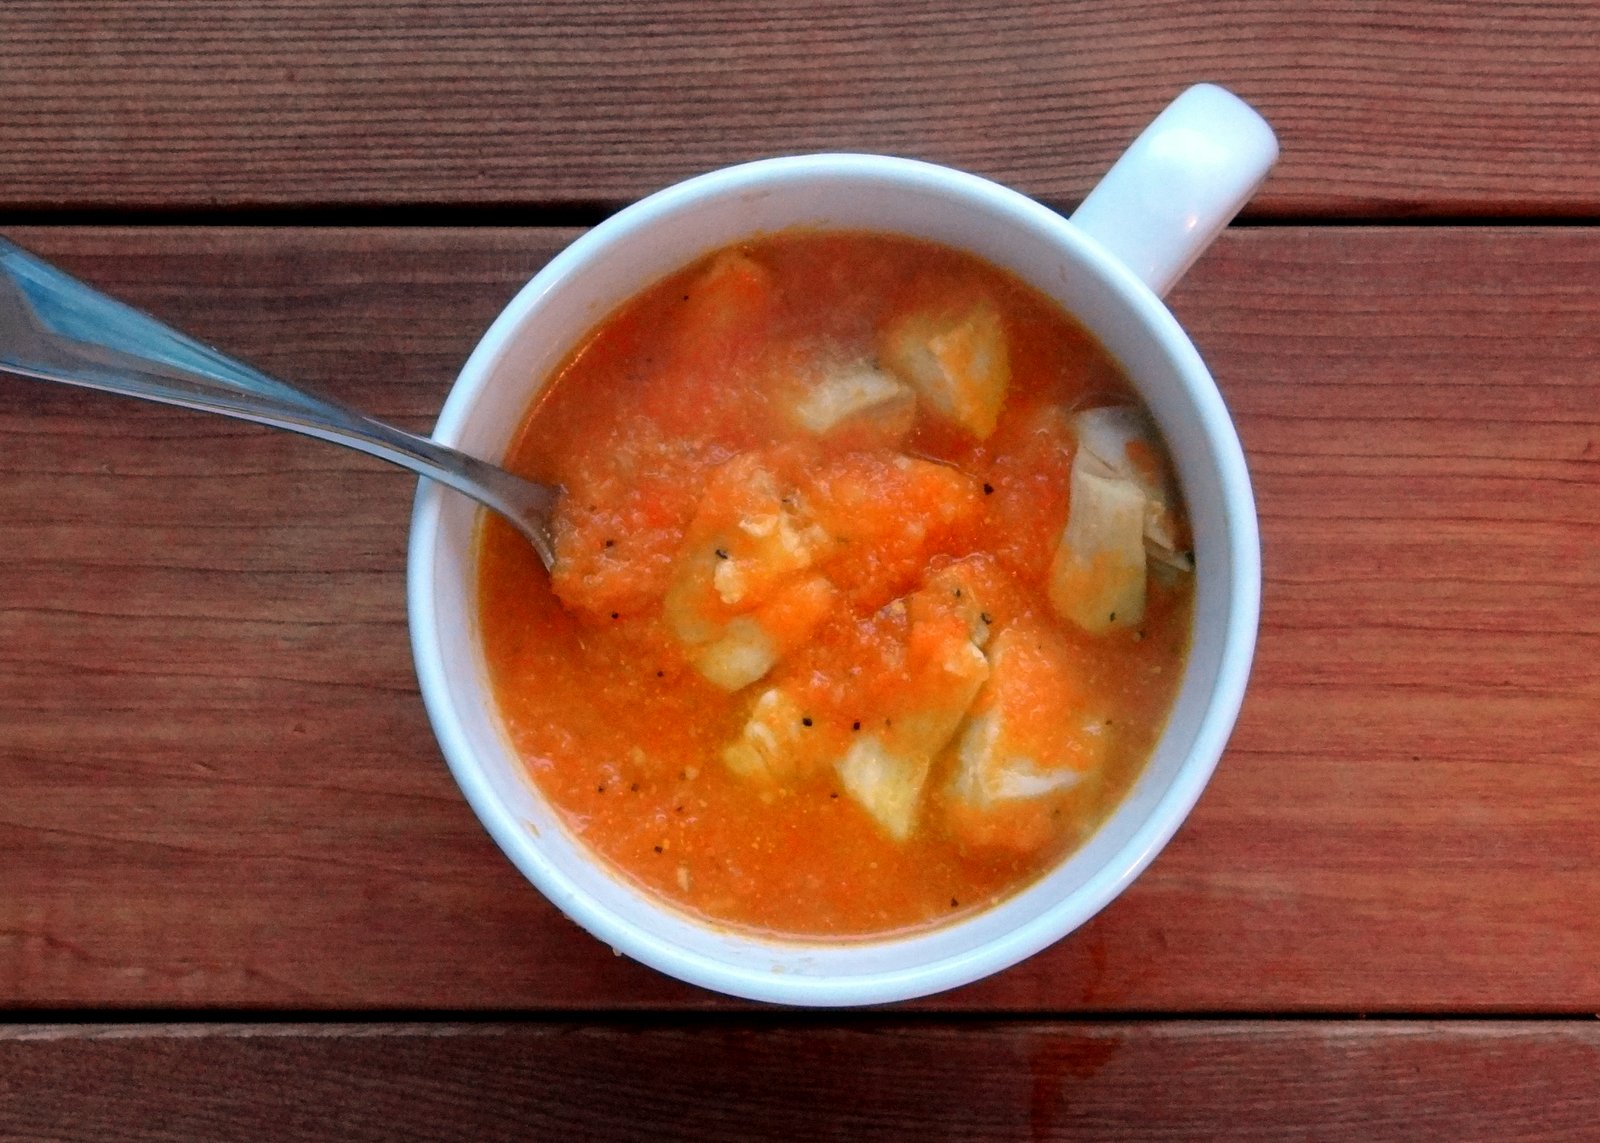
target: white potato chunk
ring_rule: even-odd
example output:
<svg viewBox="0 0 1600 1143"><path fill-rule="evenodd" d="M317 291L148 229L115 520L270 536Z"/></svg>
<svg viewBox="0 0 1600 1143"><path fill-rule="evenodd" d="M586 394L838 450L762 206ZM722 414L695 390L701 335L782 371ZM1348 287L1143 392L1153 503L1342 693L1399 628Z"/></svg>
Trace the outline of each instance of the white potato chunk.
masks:
<svg viewBox="0 0 1600 1143"><path fill-rule="evenodd" d="M951 794L980 810L1008 800L1034 799L1071 789L1103 759L1107 730L1103 722L1073 710L1078 682L1061 642L1045 632L1029 626L1009 627L995 638L988 652L990 674L958 743Z"/></svg>
<svg viewBox="0 0 1600 1143"><path fill-rule="evenodd" d="M1046 624L1025 617L999 631L987 649L991 671L954 750L953 769L942 805L945 826L960 843L977 851L1035 852L1059 838L1062 801L1087 780L1102 773L1111 738L1110 723L1085 708L1086 679L1093 670L1093 656Z"/></svg>
<svg viewBox="0 0 1600 1143"><path fill-rule="evenodd" d="M884 740L896 751L932 756L940 752L951 740L989 674L989 663L978 643L987 637L987 625L981 620L981 605L967 575L968 569L957 563L934 577L906 601L911 624L907 642L921 658L908 664L912 673L907 707L890 719ZM959 623L947 622L952 615Z"/></svg>
<svg viewBox="0 0 1600 1143"><path fill-rule="evenodd" d="M982 651L971 642L964 640L946 648L938 661L939 676L931 685L924 684L922 700L917 707L892 718L884 736L891 746L909 753L931 757L939 753L952 740L989 673L989 664Z"/></svg>
<svg viewBox="0 0 1600 1143"><path fill-rule="evenodd" d="M915 399L914 391L890 375L867 364L858 364L829 374L806 390L790 408L794 419L812 433L823 435L854 416L869 415L880 421L904 422L904 428L909 430Z"/></svg>
<svg viewBox="0 0 1600 1143"><path fill-rule="evenodd" d="M1102 476L1135 482L1145 495L1144 540L1149 558L1176 570L1193 571L1193 560L1185 549L1185 530L1179 514L1177 491L1153 424L1143 412L1130 406L1108 406L1076 413L1072 422L1080 452L1089 471Z"/></svg>
<svg viewBox="0 0 1600 1143"><path fill-rule="evenodd" d="M1010 367L1008 345L999 311L986 299L954 311L940 308L916 311L894 322L887 330L882 345L883 363L911 384L921 398L939 415L984 440L993 432L1010 384Z"/></svg>
<svg viewBox="0 0 1600 1143"><path fill-rule="evenodd" d="M1076 770L1043 770L1027 752L1019 751L1006 731L1006 720L1001 711L991 711L969 719L957 750L957 771L955 775L954 794L979 807L1021 797L1039 797L1074 788L1084 776Z"/></svg>
<svg viewBox="0 0 1600 1143"><path fill-rule="evenodd" d="M1134 478L1127 453L1127 445L1136 440L1149 442L1153 439L1148 421L1141 411L1131 406L1106 406L1083 411L1074 415L1071 422L1078 444L1100 467L1096 470L1100 475Z"/></svg>
<svg viewBox="0 0 1600 1143"><path fill-rule="evenodd" d="M855 743L837 765L837 772L846 790L878 823L894 840L903 841L909 838L915 825L920 798L931 764L931 755L923 754L910 755L892 753L874 736L866 736Z"/></svg>
<svg viewBox="0 0 1600 1143"><path fill-rule="evenodd" d="M782 494L770 472L760 468L752 476L748 491L751 507L742 513L720 544L713 544L715 563L713 585L723 602L733 607L766 596L784 579L811 566L818 552L826 547L830 539L802 507L797 493Z"/></svg>
<svg viewBox="0 0 1600 1143"><path fill-rule="evenodd" d="M1135 482L1096 475L1075 458L1071 474L1068 520L1052 562L1048 588L1051 605L1063 617L1094 635L1116 628L1135 625L1143 619L1146 591L1146 558L1144 545L1145 495Z"/></svg>
<svg viewBox="0 0 1600 1143"><path fill-rule="evenodd" d="M990 622L985 613L969 567L965 563L957 562L929 576L922 593L938 593L944 597L944 605L964 621L971 642L981 649L987 641L990 633Z"/></svg>
<svg viewBox="0 0 1600 1143"><path fill-rule="evenodd" d="M1071 471L1069 516L1051 568L1050 598L1058 613L1093 634L1136 624L1143 619L1149 562L1179 571L1192 571L1192 561L1183 547L1184 526L1179 514L1176 490L1152 424L1141 410L1125 406L1090 409L1073 416L1072 425L1078 443Z"/></svg>
<svg viewBox="0 0 1600 1143"><path fill-rule="evenodd" d="M700 505L663 600L663 615L671 631L683 644L690 661L709 681L732 692L764 676L784 653L794 649L824 617L834 601L831 586L809 569L832 539L813 519L797 489L779 480L760 454L746 453L731 459L712 474L712 485Z"/></svg>
<svg viewBox="0 0 1600 1143"><path fill-rule="evenodd" d="M765 691L758 697L739 738L724 749L722 756L728 768L740 777L768 784L778 784L792 779L806 767L807 739L816 737L805 722L805 715L798 702L786 691L773 688Z"/></svg>
<svg viewBox="0 0 1600 1143"><path fill-rule="evenodd" d="M927 585L900 605L911 619L907 645L916 649L904 707L891 713L853 745L835 767L846 790L895 840L904 841L914 828L921 795L934 759L950 744L989 673L988 661L962 623L949 623L950 616L962 617L966 588L960 600L953 597L952 579Z"/></svg>
<svg viewBox="0 0 1600 1143"><path fill-rule="evenodd" d="M777 644L756 620L748 616L739 616L730 621L714 641L693 649L690 656L694 666L707 680L726 691L733 692L762 678L776 664L779 654Z"/></svg>
<svg viewBox="0 0 1600 1143"><path fill-rule="evenodd" d="M673 578L663 599L663 614L671 631L681 642L690 647L711 642L721 633L721 624L711 616L708 604L714 590L713 578L718 557L713 550L687 552L679 556Z"/></svg>
<svg viewBox="0 0 1600 1143"><path fill-rule="evenodd" d="M954 788L956 795L980 806L1007 799L1032 798L1071 788L1081 780L1082 774L1071 770L1045 771L1029 756L1015 747L1007 733L1006 720L1000 711L993 711L970 719L958 746L958 767Z"/></svg>

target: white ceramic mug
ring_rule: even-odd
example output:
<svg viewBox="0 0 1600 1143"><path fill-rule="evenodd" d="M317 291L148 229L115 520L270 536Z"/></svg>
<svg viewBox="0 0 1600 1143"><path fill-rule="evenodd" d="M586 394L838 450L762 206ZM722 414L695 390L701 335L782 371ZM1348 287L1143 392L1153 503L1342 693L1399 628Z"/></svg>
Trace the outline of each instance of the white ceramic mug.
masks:
<svg viewBox="0 0 1600 1143"><path fill-rule="evenodd" d="M1058 940L1100 910L1150 862L1188 814L1216 765L1240 706L1254 646L1259 606L1259 548L1254 504L1242 451L1221 397L1192 344L1159 298L1247 200L1277 156L1272 131L1250 108L1220 88L1200 85L1184 93L1151 124L1069 221L1014 191L951 169L884 156L814 155L761 161L714 172L662 190L600 224L556 257L518 294L483 337L448 397L434 434L438 440L486 458L501 458L541 385L590 329L638 291L709 251L755 233L804 226L892 231L960 247L1016 274L1057 301L1089 329L1124 367L1165 437L1189 508L1195 543L1197 594L1192 651L1169 723L1140 779L1091 839L1037 882L987 911L913 935L847 942L764 938L699 921L618 876L576 839L529 781L498 719L475 628L475 504L428 481L418 491L409 554L409 615L422 694L448 763L474 810L505 853L563 912L612 948L683 980L742 997L804 1005L844 1005L893 1001L948 989L1005 968Z"/></svg>

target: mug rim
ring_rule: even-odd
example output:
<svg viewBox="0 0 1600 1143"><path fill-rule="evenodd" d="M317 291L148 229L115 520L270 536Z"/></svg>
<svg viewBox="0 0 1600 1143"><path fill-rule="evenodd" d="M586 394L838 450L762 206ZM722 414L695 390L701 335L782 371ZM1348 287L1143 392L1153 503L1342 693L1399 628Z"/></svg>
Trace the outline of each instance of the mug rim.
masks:
<svg viewBox="0 0 1600 1143"><path fill-rule="evenodd" d="M435 440L453 445L511 345L548 298L600 254L670 220L675 212L727 194L779 193L817 178L882 181L956 199L961 210L983 203L1021 224L1042 228L1075 265L1112 291L1138 321L1139 336L1159 344L1192 404L1215 464L1226 531L1228 620L1219 650L1216 678L1182 761L1125 841L1075 890L996 938L961 953L894 969L846 976L759 972L704 955L659 937L648 924L617 914L589 898L549 861L486 780L483 761L467 740L445 679L435 602L440 513L445 492L431 481L420 481L408 550L408 606L414 657L425 705L449 767L481 822L514 865L564 913L606 944L678 979L747 999L818 1005L862 1004L907 999L971 982L1023 960L1082 925L1114 899L1146 868L1186 819L1214 771L1240 708L1254 651L1260 592L1258 523L1241 445L1214 381L1189 337L1164 304L1135 274L1064 217L1011 189L972 174L916 160L874 155L828 153L767 159L712 171L662 189L599 224L562 250L519 290L480 339L451 388L435 429ZM839 949L840 940L766 937L699 919L638 886L628 885L649 915L661 912L717 931L732 940L789 951ZM914 945L929 932L920 929L849 944ZM1005 903L935 927L934 933L955 930L1000 907ZM587 857L615 881L624 877L591 850ZM646 274L622 294L631 297L655 280ZM565 330L567 352L587 330ZM685 248L684 265L703 252Z"/></svg>

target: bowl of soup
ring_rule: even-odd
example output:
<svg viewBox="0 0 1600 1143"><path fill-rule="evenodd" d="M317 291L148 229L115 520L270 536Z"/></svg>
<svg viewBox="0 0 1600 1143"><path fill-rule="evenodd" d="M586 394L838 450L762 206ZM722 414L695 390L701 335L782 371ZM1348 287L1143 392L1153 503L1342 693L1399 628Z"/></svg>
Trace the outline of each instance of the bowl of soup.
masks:
<svg viewBox="0 0 1600 1143"><path fill-rule="evenodd" d="M886 1002L946 989L1004 968L1057 940L1103 907L1147 865L1192 808L1220 755L1244 692L1259 601L1259 552L1245 459L1214 382L1159 297L1266 171L1271 133L1227 93L1200 88L1159 118L1072 222L1010 190L949 168L879 156L804 156L745 164L668 188L589 231L534 278L484 336L447 399L435 436L562 489L550 570L506 524L428 483L419 490L410 551L409 611L421 690L447 760L473 808L507 856L564 913L612 948L689 982L742 997L815 1006ZM1189 171L1196 190L1152 212L1128 188L1167 187L1174 162ZM1255 155L1219 162L1229 131L1245 131ZM1174 159L1173 138L1196 133L1205 143Z"/></svg>

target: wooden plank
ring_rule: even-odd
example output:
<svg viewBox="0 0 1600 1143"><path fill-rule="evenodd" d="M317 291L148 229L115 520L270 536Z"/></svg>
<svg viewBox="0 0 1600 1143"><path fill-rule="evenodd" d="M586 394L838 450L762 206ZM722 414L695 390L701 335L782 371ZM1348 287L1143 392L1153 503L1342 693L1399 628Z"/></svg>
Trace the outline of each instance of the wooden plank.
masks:
<svg viewBox="0 0 1600 1143"><path fill-rule="evenodd" d="M1083 930L1012 971L924 1006L1048 1011L1600 1012L1600 674L1600 548L1592 538L1600 510L1600 230L1272 228L1229 232L1173 297L1235 410L1257 482L1267 577L1262 637L1251 692L1231 748L1191 821L1138 884ZM297 438L48 385L0 379L0 1007L157 1006L425 1009L715 1006L725 1003L618 958L560 918L494 851L450 783L415 695L403 622L403 543L412 482L366 459ZM43 229L11 236L281 374L313 383L401 423L424 427L477 334L520 281L571 235L539 231Z"/></svg>
<svg viewBox="0 0 1600 1143"><path fill-rule="evenodd" d="M9 1138L314 1140L571 1138L617 1140L919 1139L1361 1140L1391 1138L1487 1141L1589 1139L1599 1112L1600 1026L1584 1024L1174 1022L1064 1025L691 1023L682 1026L548 1025L227 1025L27 1027L0 1031L0 1128Z"/></svg>
<svg viewBox="0 0 1600 1143"><path fill-rule="evenodd" d="M1076 203L1143 123L1180 89L1201 79L1226 83L1257 104L1281 132L1285 158L1251 215L1594 215L1600 206L1590 168L1600 145L1600 93L1592 81L1600 8L1552 2L1406 0L1386 5L1238 0L1135 6L1104 0L1073 4L1020 0L974 7L949 0L923 6L748 1L651 4L557 0L523 4L281 0L259 3L12 0L0 8L0 209L131 208L159 211L351 204L495 204L517 209L546 204L613 207L692 173L765 155L856 149L919 156L987 174L1057 204Z"/></svg>

